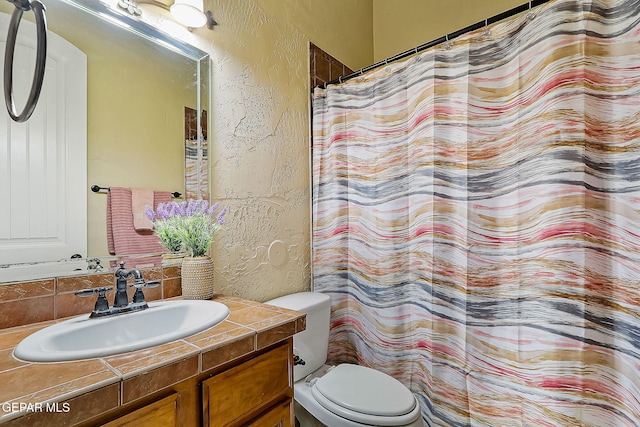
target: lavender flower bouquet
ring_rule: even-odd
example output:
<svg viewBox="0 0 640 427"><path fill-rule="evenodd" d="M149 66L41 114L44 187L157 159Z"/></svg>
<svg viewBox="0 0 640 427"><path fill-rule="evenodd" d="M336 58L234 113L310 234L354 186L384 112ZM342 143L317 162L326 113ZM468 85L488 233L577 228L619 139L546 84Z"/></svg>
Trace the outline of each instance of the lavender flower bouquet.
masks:
<svg viewBox="0 0 640 427"><path fill-rule="evenodd" d="M173 252L177 252L184 248L193 257L203 256L207 253L215 235L223 227L226 207L216 214L218 202L210 206L206 200L190 200L181 203L173 202L158 205L156 212L148 205L145 209L145 214L154 224L156 234L159 238L163 246Z"/></svg>

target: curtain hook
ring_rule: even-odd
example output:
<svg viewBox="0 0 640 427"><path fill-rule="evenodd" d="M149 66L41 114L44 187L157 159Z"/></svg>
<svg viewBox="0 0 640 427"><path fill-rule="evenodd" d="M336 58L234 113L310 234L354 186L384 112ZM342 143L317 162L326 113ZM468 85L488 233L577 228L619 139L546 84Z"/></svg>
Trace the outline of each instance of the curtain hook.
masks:
<svg viewBox="0 0 640 427"><path fill-rule="evenodd" d="M529 9L527 15L527 19L529 20L533 20L535 16L533 12L532 11L532 0L529 0Z"/></svg>
<svg viewBox="0 0 640 427"><path fill-rule="evenodd" d="M490 31L488 27L488 20L486 17L485 22L485 27L483 33L484 36L486 36L490 35Z"/></svg>
<svg viewBox="0 0 640 427"><path fill-rule="evenodd" d="M446 42L445 47L446 50L450 50L451 48L451 44L449 42L449 38L448 33L445 37Z"/></svg>

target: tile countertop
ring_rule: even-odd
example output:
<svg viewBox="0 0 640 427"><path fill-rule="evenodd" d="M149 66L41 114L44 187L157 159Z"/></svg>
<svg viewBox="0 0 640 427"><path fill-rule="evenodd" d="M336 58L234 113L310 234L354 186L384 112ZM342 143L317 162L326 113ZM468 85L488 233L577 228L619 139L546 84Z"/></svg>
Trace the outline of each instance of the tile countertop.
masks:
<svg viewBox="0 0 640 427"><path fill-rule="evenodd" d="M217 295L214 299L228 306L230 313L226 320L202 332L165 344L116 355L70 362L48 363L30 363L17 360L13 356L13 349L23 338L36 331L57 322L51 321L0 330L0 424L23 415L30 405L44 405L48 403L61 402L112 384L120 384L121 404L126 404L161 389L288 338L306 327L306 316L302 313L234 297ZM145 375L157 371L159 375Z"/></svg>

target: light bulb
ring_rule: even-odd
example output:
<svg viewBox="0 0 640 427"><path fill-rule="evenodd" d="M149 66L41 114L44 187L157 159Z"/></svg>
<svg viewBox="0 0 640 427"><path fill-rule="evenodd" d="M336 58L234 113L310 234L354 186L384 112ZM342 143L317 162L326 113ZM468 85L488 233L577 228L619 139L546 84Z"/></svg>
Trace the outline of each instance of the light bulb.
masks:
<svg viewBox="0 0 640 427"><path fill-rule="evenodd" d="M189 27L196 28L204 26L207 22L207 18L203 11L203 0L176 0L174 4L170 8L172 16L180 23Z"/></svg>

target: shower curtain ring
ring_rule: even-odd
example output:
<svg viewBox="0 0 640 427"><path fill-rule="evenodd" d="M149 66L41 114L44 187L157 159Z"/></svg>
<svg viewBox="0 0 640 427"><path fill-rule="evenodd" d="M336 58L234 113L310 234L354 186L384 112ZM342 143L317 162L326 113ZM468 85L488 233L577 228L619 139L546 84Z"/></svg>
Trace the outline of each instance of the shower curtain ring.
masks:
<svg viewBox="0 0 640 427"><path fill-rule="evenodd" d="M445 48L446 50L450 50L451 48L451 44L449 42L449 38L448 33L446 36L445 34L446 45L445 43Z"/></svg>
<svg viewBox="0 0 640 427"><path fill-rule="evenodd" d="M490 35L490 30L488 28L488 19L485 19L485 27L483 33L484 36L486 36Z"/></svg>
<svg viewBox="0 0 640 427"><path fill-rule="evenodd" d="M529 0L529 9L527 15L527 19L529 20L533 20L535 16L533 12L532 11L532 0Z"/></svg>

